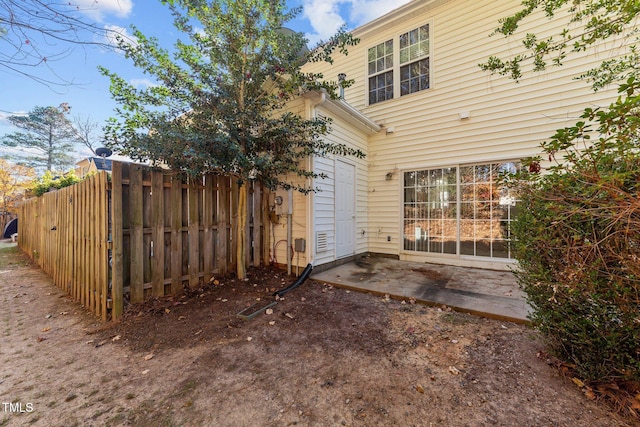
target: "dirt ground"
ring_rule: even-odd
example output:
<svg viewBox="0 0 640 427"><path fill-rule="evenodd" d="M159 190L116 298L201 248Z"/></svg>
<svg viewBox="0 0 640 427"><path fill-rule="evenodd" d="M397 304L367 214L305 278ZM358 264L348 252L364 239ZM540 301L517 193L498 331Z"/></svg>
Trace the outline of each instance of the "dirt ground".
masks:
<svg viewBox="0 0 640 427"><path fill-rule="evenodd" d="M634 426L634 421L616 414L597 401L589 400L578 386L547 362L541 342L525 327L435 308L339 289L311 280L287 294L269 311L245 321L236 314L256 302L260 307L274 300L272 293L292 282L280 272L267 269L252 270L248 281L226 278L180 297L152 301L142 306L130 307L121 323L103 325L53 285L50 280L14 248L0 250L0 426L290 426Z"/></svg>

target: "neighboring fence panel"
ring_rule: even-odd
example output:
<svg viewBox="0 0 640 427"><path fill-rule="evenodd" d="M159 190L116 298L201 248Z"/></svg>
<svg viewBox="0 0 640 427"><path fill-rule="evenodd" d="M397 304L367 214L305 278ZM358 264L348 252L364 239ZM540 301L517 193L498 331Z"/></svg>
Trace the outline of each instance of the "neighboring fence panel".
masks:
<svg viewBox="0 0 640 427"><path fill-rule="evenodd" d="M19 246L53 278L54 283L102 319L121 317L126 302L139 303L148 298L175 294L185 287L194 288L234 269L237 243L233 237L238 205L238 184L228 177L210 175L187 183L180 180L177 174L137 164L113 162L110 183L106 172L101 172L75 185L23 202L19 212ZM268 222L266 215L266 193L251 185L248 202L247 265L257 265L269 263Z"/></svg>
<svg viewBox="0 0 640 427"><path fill-rule="evenodd" d="M18 241L21 248L51 277L56 285L71 295L88 309L104 320L108 318L108 227L108 216L106 210L108 198L108 177L104 171L75 185L23 202L19 208L19 228Z"/></svg>

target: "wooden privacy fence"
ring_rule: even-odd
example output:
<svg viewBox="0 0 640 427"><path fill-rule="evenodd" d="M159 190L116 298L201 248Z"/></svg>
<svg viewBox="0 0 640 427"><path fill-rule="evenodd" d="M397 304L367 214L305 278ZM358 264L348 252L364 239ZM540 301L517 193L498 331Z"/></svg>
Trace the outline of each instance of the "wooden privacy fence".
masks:
<svg viewBox="0 0 640 427"><path fill-rule="evenodd" d="M113 162L112 175L102 172L77 184L22 203L19 214L19 245L53 278L53 282L103 319L121 317L125 302L138 303L148 298L175 294L186 286L193 288L208 282L215 274L223 274L235 268L237 241L233 238L238 204L238 184L228 177L211 174L185 184L176 174L137 164ZM269 262L267 195L256 185L251 185L247 203L249 219L246 232L248 239L245 256L248 265Z"/></svg>

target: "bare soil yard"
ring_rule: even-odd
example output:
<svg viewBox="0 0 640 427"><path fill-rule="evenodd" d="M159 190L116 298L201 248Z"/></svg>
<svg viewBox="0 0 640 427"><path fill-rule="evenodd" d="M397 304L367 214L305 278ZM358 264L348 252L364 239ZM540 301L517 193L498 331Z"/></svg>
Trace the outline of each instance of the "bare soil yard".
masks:
<svg viewBox="0 0 640 427"><path fill-rule="evenodd" d="M251 270L247 282L223 277L199 290L129 308L121 323L101 324L65 295L16 248L0 250L0 426L291 426L633 426L635 421L617 415L598 402L588 399L580 388L547 362L543 345L532 331L522 326L449 311L340 289L311 280L288 294L267 312L245 321L235 315L249 305L273 302L272 292L292 282L280 272L267 269Z"/></svg>

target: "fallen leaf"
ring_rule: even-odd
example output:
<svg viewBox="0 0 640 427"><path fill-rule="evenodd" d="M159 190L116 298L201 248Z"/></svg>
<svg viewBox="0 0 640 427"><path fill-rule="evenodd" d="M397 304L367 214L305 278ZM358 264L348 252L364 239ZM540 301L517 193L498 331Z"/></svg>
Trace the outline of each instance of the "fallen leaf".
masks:
<svg viewBox="0 0 640 427"><path fill-rule="evenodd" d="M112 340L113 342L114 340L114 342L119 340L122 337L119 335L117 335L113 337Z"/></svg>
<svg viewBox="0 0 640 427"><path fill-rule="evenodd" d="M168 313L166 314L170 313L171 310L169 308L165 308L165 313Z"/></svg>
<svg viewBox="0 0 640 427"><path fill-rule="evenodd" d="M426 392L425 391L422 385L418 384L415 387L417 392L422 393Z"/></svg>
<svg viewBox="0 0 640 427"><path fill-rule="evenodd" d="M38 341L36 342L41 342L47 339L44 337L38 336L36 340Z"/></svg>
<svg viewBox="0 0 640 427"><path fill-rule="evenodd" d="M154 356L154 354L149 354L145 356L144 355L144 360L149 360L153 358Z"/></svg>
<svg viewBox="0 0 640 427"><path fill-rule="evenodd" d="M40 331L42 332L46 332L50 331L50 327L45 327L45 328Z"/></svg>
<svg viewBox="0 0 640 427"><path fill-rule="evenodd" d="M270 325L272 326L275 325L276 322L274 321L270 321L269 324Z"/></svg>
<svg viewBox="0 0 640 427"><path fill-rule="evenodd" d="M294 319L294 316L293 315L289 313L285 313L285 316L291 319Z"/></svg>
<svg viewBox="0 0 640 427"><path fill-rule="evenodd" d="M145 375L149 373L151 371L148 369L146 369L142 371L142 374L146 374Z"/></svg>
<svg viewBox="0 0 640 427"><path fill-rule="evenodd" d="M573 383L577 385L577 386L581 388L585 387L585 386L584 382L579 379L575 377L572 377L571 379Z"/></svg>
<svg viewBox="0 0 640 427"><path fill-rule="evenodd" d="M460 372L457 368L453 366L449 366L448 370L449 370L450 373L454 375L458 375Z"/></svg>

